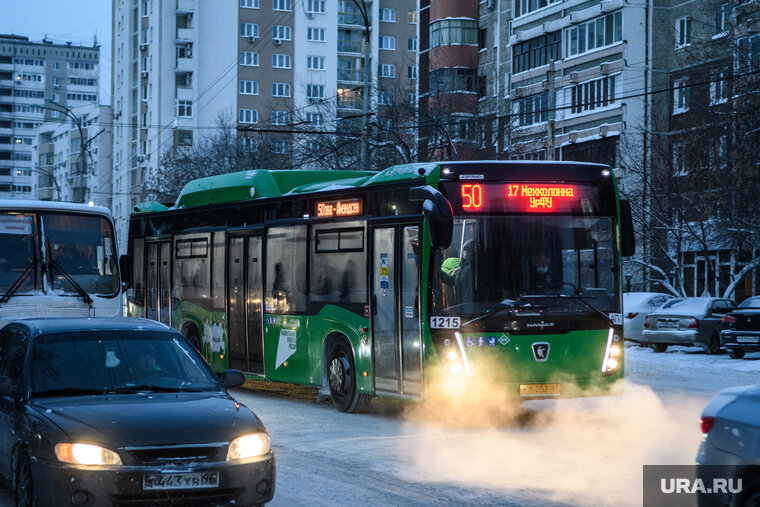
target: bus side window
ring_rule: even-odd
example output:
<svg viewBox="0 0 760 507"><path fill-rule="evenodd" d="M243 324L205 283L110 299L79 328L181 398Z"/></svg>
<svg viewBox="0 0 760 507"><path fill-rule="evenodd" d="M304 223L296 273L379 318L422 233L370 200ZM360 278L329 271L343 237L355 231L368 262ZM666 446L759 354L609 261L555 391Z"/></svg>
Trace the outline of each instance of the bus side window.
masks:
<svg viewBox="0 0 760 507"><path fill-rule="evenodd" d="M144 241L141 237L134 239L133 270L133 282L134 288L131 294L131 302L140 307L144 306L145 302L144 297L145 297L144 276Z"/></svg>
<svg viewBox="0 0 760 507"><path fill-rule="evenodd" d="M267 235L267 257L265 307L267 312L291 314L306 312L306 226L294 227L270 228Z"/></svg>

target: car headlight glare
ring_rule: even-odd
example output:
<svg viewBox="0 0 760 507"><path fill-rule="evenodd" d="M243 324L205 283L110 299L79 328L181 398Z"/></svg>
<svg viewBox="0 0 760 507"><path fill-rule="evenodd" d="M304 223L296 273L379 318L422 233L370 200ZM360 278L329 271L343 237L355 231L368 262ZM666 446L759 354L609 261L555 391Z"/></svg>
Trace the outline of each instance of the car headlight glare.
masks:
<svg viewBox="0 0 760 507"><path fill-rule="evenodd" d="M55 452L56 456L61 462L80 465L121 465L122 461L117 453L108 449L93 444L75 443L60 443L55 445Z"/></svg>
<svg viewBox="0 0 760 507"><path fill-rule="evenodd" d="M243 435L236 438L230 443L227 456L227 461L252 458L264 455L270 452L271 447L269 435L264 432L259 432Z"/></svg>

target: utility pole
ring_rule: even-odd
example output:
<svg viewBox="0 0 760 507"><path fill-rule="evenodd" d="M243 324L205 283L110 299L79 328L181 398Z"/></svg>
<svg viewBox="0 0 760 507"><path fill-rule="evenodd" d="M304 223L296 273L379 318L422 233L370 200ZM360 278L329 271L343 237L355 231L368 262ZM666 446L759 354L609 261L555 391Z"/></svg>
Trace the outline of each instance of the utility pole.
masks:
<svg viewBox="0 0 760 507"><path fill-rule="evenodd" d="M555 158L554 136L555 132L555 123L554 118L555 110L555 88L554 84L555 64L554 60L551 60L547 71L548 91L548 112L546 148L547 150L547 160L554 160Z"/></svg>
<svg viewBox="0 0 760 507"><path fill-rule="evenodd" d="M370 59L371 54L370 47L370 19L366 4L364 0L352 0L357 7L362 15L365 29L365 38L364 51L365 55L364 70L363 103L362 130L361 141L360 164L363 169L368 170L368 143L369 127L368 123L370 100L370 74L371 70Z"/></svg>

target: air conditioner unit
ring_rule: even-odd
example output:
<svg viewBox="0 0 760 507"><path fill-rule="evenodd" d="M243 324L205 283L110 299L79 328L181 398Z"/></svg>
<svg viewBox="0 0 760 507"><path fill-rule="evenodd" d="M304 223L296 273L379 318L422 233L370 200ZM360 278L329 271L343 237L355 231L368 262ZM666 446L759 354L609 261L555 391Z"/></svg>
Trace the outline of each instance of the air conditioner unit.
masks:
<svg viewBox="0 0 760 507"><path fill-rule="evenodd" d="M281 45L283 40L276 38L274 39L273 40L273 44L276 45Z"/></svg>
<svg viewBox="0 0 760 507"><path fill-rule="evenodd" d="M306 12L306 17L309 19L313 19L314 15L312 12Z"/></svg>
<svg viewBox="0 0 760 507"><path fill-rule="evenodd" d="M140 76L144 78L147 78L148 76L148 71L144 70L140 72Z"/></svg>
<svg viewBox="0 0 760 507"><path fill-rule="evenodd" d="M254 43L260 37L256 36L247 36L249 37L247 39L249 43Z"/></svg>

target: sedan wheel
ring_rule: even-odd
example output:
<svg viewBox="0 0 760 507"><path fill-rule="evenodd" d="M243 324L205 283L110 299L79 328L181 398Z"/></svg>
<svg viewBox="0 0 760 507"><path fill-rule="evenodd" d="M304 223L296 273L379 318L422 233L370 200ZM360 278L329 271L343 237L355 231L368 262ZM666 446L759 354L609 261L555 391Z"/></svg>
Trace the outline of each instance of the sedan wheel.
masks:
<svg viewBox="0 0 760 507"><path fill-rule="evenodd" d="M651 344L650 347L657 353L662 353L666 351L669 345L657 343L655 344Z"/></svg>
<svg viewBox="0 0 760 507"><path fill-rule="evenodd" d="M745 355L745 351L740 349L731 349L730 351L729 349L729 354L732 359L742 359Z"/></svg>
<svg viewBox="0 0 760 507"><path fill-rule="evenodd" d="M16 470L15 485L16 507L31 507L33 504L33 485L30 461L26 452L22 452L19 457L19 461Z"/></svg>
<svg viewBox="0 0 760 507"><path fill-rule="evenodd" d="M720 339L717 334L714 334L709 337L708 344L706 351L708 354L713 355L719 354L721 346Z"/></svg>

